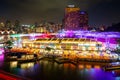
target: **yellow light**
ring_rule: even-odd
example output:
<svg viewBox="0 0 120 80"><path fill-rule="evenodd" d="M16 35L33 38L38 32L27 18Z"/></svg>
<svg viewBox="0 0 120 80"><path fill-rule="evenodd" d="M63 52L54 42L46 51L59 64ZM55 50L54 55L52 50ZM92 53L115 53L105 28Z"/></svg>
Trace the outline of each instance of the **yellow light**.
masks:
<svg viewBox="0 0 120 80"><path fill-rule="evenodd" d="M84 47L82 47L82 50L85 51L87 49Z"/></svg>
<svg viewBox="0 0 120 80"><path fill-rule="evenodd" d="M86 65L86 68L89 69L91 68L91 65Z"/></svg>
<svg viewBox="0 0 120 80"><path fill-rule="evenodd" d="M82 69L84 68L84 65L79 65L79 68Z"/></svg>
<svg viewBox="0 0 120 80"><path fill-rule="evenodd" d="M10 67L12 68L16 68L18 63L17 61L12 61L14 62L10 62Z"/></svg>
<svg viewBox="0 0 120 80"><path fill-rule="evenodd" d="M99 69L100 69L100 66L99 65L95 65L94 68Z"/></svg>

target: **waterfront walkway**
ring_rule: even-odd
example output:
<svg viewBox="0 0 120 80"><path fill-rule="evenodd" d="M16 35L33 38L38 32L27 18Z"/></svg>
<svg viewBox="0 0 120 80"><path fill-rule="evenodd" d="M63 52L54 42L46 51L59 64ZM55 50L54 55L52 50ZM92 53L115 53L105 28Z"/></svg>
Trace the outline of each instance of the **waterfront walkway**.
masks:
<svg viewBox="0 0 120 80"><path fill-rule="evenodd" d="M2 70L0 70L0 80L29 80L31 79L27 79L13 74L6 72Z"/></svg>

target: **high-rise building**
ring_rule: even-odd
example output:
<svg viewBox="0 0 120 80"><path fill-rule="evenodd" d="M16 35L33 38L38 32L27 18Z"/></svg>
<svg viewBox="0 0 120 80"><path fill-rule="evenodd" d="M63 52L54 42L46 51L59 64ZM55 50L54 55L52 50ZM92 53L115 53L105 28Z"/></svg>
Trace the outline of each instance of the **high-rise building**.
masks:
<svg viewBox="0 0 120 80"><path fill-rule="evenodd" d="M79 14L80 8L76 7L73 5L68 5L67 9L66 7L65 9L65 13L64 22L64 26L65 30L74 30L79 29Z"/></svg>
<svg viewBox="0 0 120 80"><path fill-rule="evenodd" d="M80 11L80 18L79 16L80 20L79 18L80 22L80 27L83 27L88 26L88 13L85 11Z"/></svg>
<svg viewBox="0 0 120 80"><path fill-rule="evenodd" d="M78 30L83 29L84 26L88 26L88 13L85 11L80 11L80 8L76 7L73 5L67 5L69 6L65 8L65 12L64 21L64 29L67 30Z"/></svg>

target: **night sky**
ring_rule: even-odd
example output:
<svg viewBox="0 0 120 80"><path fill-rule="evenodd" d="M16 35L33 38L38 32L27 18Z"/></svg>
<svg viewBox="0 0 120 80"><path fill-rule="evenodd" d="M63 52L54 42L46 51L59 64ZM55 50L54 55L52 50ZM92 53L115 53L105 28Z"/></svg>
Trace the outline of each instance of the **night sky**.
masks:
<svg viewBox="0 0 120 80"><path fill-rule="evenodd" d="M64 16L64 9L67 5L72 4L77 5L75 6L80 7L80 9L88 12L89 16L89 24L92 26L99 26L104 24L107 25L111 25L112 23L116 23L120 22L120 0L0 0L0 22L3 21L5 21L7 19L11 20L13 23L16 19L20 20L21 23L25 24L33 24L35 22L47 21L50 22L62 23L62 20Z"/></svg>

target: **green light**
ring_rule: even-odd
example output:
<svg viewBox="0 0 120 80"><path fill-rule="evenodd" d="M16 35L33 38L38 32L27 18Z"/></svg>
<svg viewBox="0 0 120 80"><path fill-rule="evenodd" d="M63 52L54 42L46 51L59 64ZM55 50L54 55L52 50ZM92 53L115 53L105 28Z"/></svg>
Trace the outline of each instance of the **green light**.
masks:
<svg viewBox="0 0 120 80"><path fill-rule="evenodd" d="M20 37L20 34L13 34L11 35L9 36L11 37Z"/></svg>

